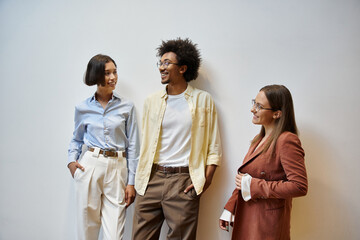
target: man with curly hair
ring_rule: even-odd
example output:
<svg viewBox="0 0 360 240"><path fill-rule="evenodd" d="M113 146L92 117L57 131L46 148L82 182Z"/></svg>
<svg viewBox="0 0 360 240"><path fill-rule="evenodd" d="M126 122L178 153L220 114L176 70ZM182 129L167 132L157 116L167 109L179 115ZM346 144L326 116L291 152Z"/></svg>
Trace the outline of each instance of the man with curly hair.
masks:
<svg viewBox="0 0 360 240"><path fill-rule="evenodd" d="M162 224L165 219L169 227L167 239L196 239L196 234L200 196L210 185L215 171L221 160L221 147L218 126L217 114L214 103L209 93L190 86L188 82L197 78L201 60L199 51L190 39L179 39L165 41L159 46L157 55L161 58L158 65L161 76L161 83L166 85L165 89L150 96L146 100L144 105L142 129L142 142L139 162L135 179L135 187L138 194L135 203L135 211L133 225L133 239L137 240L154 239L159 239Z"/></svg>

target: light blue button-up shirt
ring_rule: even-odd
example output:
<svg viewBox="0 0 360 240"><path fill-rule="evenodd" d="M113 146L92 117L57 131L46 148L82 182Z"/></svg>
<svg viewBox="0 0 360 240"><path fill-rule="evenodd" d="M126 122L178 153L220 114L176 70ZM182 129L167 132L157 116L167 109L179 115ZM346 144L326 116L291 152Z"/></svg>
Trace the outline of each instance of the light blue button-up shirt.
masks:
<svg viewBox="0 0 360 240"><path fill-rule="evenodd" d="M96 99L94 95L81 103L75 107L75 128L68 152L68 159L69 163L77 160L81 154L83 144L89 147L97 147L103 149L109 149L119 151L126 151L127 164L128 168L128 185L134 185L135 175L139 157L139 149L140 147L137 120L134 105L133 103L121 97L114 92L112 98L108 103L105 110Z"/></svg>

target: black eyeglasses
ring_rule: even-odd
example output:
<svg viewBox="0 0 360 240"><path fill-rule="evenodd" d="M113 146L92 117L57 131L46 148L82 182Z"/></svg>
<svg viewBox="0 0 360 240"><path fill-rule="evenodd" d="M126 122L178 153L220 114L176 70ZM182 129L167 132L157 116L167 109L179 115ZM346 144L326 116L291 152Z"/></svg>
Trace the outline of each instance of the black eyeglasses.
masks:
<svg viewBox="0 0 360 240"><path fill-rule="evenodd" d="M258 103L256 103L255 99L252 99L252 108L255 108L256 111L265 110L269 110L276 111L272 108L265 108Z"/></svg>
<svg viewBox="0 0 360 240"><path fill-rule="evenodd" d="M169 68L167 67L171 64L178 65L178 63L173 63L168 61L164 61L164 62L159 61L158 63L157 61L157 67L159 68L163 66L164 69Z"/></svg>

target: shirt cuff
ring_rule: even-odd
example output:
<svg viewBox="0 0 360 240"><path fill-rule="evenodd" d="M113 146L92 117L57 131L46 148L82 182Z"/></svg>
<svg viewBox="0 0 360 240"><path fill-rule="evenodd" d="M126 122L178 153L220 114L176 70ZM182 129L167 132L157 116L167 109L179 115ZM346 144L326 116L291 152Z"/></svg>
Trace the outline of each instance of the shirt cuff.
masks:
<svg viewBox="0 0 360 240"><path fill-rule="evenodd" d="M136 175L129 173L128 178L128 180L127 184L130 185L134 185L135 183L135 176Z"/></svg>
<svg viewBox="0 0 360 240"><path fill-rule="evenodd" d="M77 161L80 155L81 154L74 152L72 152L68 154L68 164L72 162L73 162Z"/></svg>
<svg viewBox="0 0 360 240"><path fill-rule="evenodd" d="M224 209L224 210L221 216L220 215L220 220L222 220L226 221L230 223L230 222L234 222L234 215L232 215L232 213L226 209Z"/></svg>
<svg viewBox="0 0 360 240"><path fill-rule="evenodd" d="M210 155L212 156L208 156L206 163L206 165L215 165L220 166L221 161L221 157L218 155Z"/></svg>
<svg viewBox="0 0 360 240"><path fill-rule="evenodd" d="M252 177L248 174L247 173L243 175L241 182L241 193L244 200L245 201L249 201L251 199L250 186Z"/></svg>

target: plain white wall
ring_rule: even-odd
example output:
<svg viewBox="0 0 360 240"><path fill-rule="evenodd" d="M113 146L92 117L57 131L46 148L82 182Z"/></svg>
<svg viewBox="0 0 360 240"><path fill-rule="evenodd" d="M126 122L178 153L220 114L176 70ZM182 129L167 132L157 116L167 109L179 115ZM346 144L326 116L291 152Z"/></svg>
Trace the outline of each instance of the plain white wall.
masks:
<svg viewBox="0 0 360 240"><path fill-rule="evenodd" d="M218 108L224 154L223 165L217 170L212 186L201 198L198 240L230 239L230 235L218 229L218 218L226 201L234 188L234 176L249 146L249 142L260 129L251 124L250 101L262 86L274 83L285 84L293 94L297 121L306 156L309 184L308 196L293 200L292 239L359 239L360 200L360 158L359 124L360 112L359 102L360 78L360 0L323 0L301 1L287 0L229 1L195 0L173 1L96 1L84 0L46 1L36 0L30 1L0 0L0 111L0 240L23 239L74 239L74 195L73 183L67 168L67 148L72 135L74 106L96 90L83 84L82 79L88 60L97 53L109 54L117 62L119 75L117 91L135 103L140 121L143 102L147 95L162 88L156 64L156 47L164 40L187 36L198 44L202 54L203 62L199 79L191 84L211 93ZM129 208L125 239L130 239L133 207Z"/></svg>

